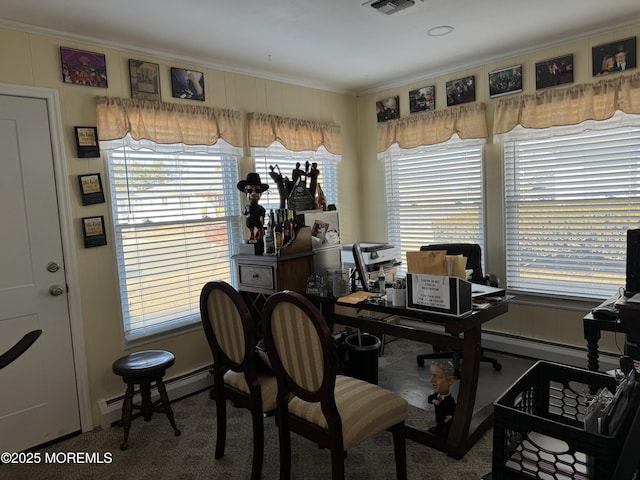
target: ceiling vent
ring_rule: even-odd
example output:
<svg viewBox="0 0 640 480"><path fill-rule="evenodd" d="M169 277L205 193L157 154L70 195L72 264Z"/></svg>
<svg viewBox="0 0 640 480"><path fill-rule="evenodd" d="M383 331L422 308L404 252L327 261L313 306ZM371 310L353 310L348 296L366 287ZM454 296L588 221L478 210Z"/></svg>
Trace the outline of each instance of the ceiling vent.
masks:
<svg viewBox="0 0 640 480"><path fill-rule="evenodd" d="M371 7L379 12L389 15L400 11L411 6L415 5L415 0L374 0L365 3Z"/></svg>

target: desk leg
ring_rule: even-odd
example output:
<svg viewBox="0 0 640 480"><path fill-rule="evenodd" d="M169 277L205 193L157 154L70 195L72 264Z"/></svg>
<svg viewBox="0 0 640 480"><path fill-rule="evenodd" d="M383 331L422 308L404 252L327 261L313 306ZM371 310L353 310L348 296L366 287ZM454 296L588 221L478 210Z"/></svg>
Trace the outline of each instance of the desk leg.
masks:
<svg viewBox="0 0 640 480"><path fill-rule="evenodd" d="M593 371L599 371L599 356L598 345L600 337L600 329L591 325L588 321L584 321L584 336L587 342L587 346L588 370Z"/></svg>
<svg viewBox="0 0 640 480"><path fill-rule="evenodd" d="M462 351L463 357L456 409L447 441L447 455L457 459L462 458L475 442L492 424L493 408L484 408L474 416L473 412L478 384L481 350L481 327L479 326L465 332L462 344Z"/></svg>

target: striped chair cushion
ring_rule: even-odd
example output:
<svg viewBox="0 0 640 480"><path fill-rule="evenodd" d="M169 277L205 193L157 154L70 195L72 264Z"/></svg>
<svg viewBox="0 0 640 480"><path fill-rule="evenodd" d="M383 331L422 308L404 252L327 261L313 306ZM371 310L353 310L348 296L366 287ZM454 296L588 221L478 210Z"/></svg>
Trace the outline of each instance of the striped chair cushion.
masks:
<svg viewBox="0 0 640 480"><path fill-rule="evenodd" d="M342 419L343 439L343 444L345 451L366 439L398 423L406 420L408 412L407 401L394 393L376 385L350 377L338 375L336 379L335 398L338 411ZM296 397L289 402L288 409L291 414L300 417L321 427L327 428L327 424L321 409L320 403L310 403Z"/></svg>
<svg viewBox="0 0 640 480"><path fill-rule="evenodd" d="M275 376L270 375L258 374L258 380L261 386L262 404L262 408L263 412L269 412L276 409L277 383ZM243 373L239 372L235 372L230 370L224 376L224 383L236 389L249 394L249 389Z"/></svg>

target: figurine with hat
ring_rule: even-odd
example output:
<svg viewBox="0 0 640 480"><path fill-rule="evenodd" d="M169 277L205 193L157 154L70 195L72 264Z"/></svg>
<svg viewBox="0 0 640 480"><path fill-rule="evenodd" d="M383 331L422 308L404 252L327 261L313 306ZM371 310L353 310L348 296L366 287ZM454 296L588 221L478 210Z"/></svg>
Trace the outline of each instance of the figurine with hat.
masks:
<svg viewBox="0 0 640 480"><path fill-rule="evenodd" d="M269 185L261 182L260 176L257 172L250 172L247 176L245 180L241 180L237 185L238 190L244 192L249 203L244 207L243 214L247 216L246 223L250 236L249 240L258 240L262 239L263 233L264 218L266 213L265 208L258 204L263 192L269 189Z"/></svg>

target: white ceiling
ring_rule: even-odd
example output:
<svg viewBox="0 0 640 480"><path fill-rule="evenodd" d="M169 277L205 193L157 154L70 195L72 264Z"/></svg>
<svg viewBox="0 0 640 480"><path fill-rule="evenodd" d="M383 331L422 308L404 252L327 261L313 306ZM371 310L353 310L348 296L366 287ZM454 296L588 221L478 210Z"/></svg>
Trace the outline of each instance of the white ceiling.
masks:
<svg viewBox="0 0 640 480"><path fill-rule="evenodd" d="M363 5L363 0L0 0L0 25L29 30L160 57L189 64L211 67L345 93L360 94L409 83L453 71L457 71L574 39L587 37L640 23L640 0L417 0L415 5L389 16ZM447 25L455 30L447 36L433 37L426 35L429 29Z"/></svg>

